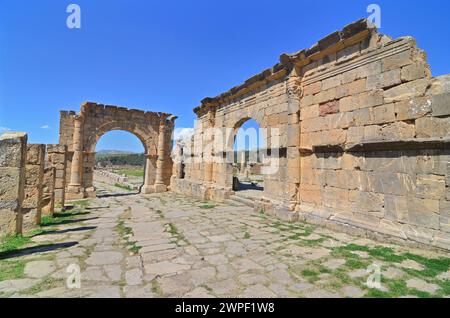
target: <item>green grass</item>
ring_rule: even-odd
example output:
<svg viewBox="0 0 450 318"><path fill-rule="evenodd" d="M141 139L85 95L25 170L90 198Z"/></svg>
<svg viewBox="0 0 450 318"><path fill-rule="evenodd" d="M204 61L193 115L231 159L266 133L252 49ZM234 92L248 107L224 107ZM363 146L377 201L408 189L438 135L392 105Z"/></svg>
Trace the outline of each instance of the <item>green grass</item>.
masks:
<svg viewBox="0 0 450 318"><path fill-rule="evenodd" d="M124 240L127 247L132 253L136 254L140 251L141 247L137 245L135 241L130 241L129 236L133 234L133 232L131 228L126 226L124 220L120 220L117 226L116 227L117 230L121 235Z"/></svg>
<svg viewBox="0 0 450 318"><path fill-rule="evenodd" d="M19 235L16 235L12 236L6 236L1 239L0 246L0 253L8 253L17 250L26 245L30 243L31 243L31 241L30 237L26 236Z"/></svg>
<svg viewBox="0 0 450 318"><path fill-rule="evenodd" d="M62 279L58 279L50 277L47 277L42 281L30 288L22 292L25 294L34 295L40 292L52 289L62 282Z"/></svg>
<svg viewBox="0 0 450 318"><path fill-rule="evenodd" d="M367 268L370 264L369 262L360 260L358 259L348 259L345 264L348 267L352 269L363 269Z"/></svg>
<svg viewBox="0 0 450 318"><path fill-rule="evenodd" d="M187 241L183 234L179 232L176 226L172 223L168 223L167 225L166 223L166 231L170 233L172 236L172 242L179 246L183 245L183 243L187 243Z"/></svg>
<svg viewBox="0 0 450 318"><path fill-rule="evenodd" d="M151 281L152 288L151 286L152 293L153 292L157 297L161 297L163 296L163 292L161 288L159 283L156 278Z"/></svg>
<svg viewBox="0 0 450 318"><path fill-rule="evenodd" d="M88 207L90 203L89 199L81 199L83 200L79 200L69 201L66 203L71 204L77 207L82 208Z"/></svg>
<svg viewBox="0 0 450 318"><path fill-rule="evenodd" d="M0 261L0 281L15 279L21 278L24 274L24 270L26 262L22 260L14 259L16 260L6 260Z"/></svg>
<svg viewBox="0 0 450 318"><path fill-rule="evenodd" d="M114 186L119 188L124 189L128 191L132 191L133 190L131 186L126 185L118 183L115 183Z"/></svg>
<svg viewBox="0 0 450 318"><path fill-rule="evenodd" d="M37 235L44 234L48 231L54 230L54 226L63 223L67 220L73 220L79 215L89 213L84 211L83 207L84 208L89 205L89 200L80 200L71 202L75 207L71 210L54 214L53 216L41 216L41 225L33 229L22 235L15 235L5 236L0 239L0 253L6 255L14 252L19 250L25 246L32 243L32 239L31 238Z"/></svg>
<svg viewBox="0 0 450 318"><path fill-rule="evenodd" d="M250 235L248 232L245 232L244 237L244 239L250 239L251 236Z"/></svg>
<svg viewBox="0 0 450 318"><path fill-rule="evenodd" d="M386 291L382 291L375 288L370 288L366 296L372 298L397 298L401 296L407 296L407 295L420 297L421 298L428 298L432 296L430 293L422 291L412 288L408 288L405 281L400 279L388 280L382 278L382 284L389 289Z"/></svg>
<svg viewBox="0 0 450 318"><path fill-rule="evenodd" d="M301 275L307 279L310 283L314 283L315 281L319 280L319 273L313 270L309 269L305 269L301 271Z"/></svg>
<svg viewBox="0 0 450 318"><path fill-rule="evenodd" d="M143 177L144 175L144 168L142 167L138 167L140 168L132 168L114 169L113 171L114 173L127 176L139 177Z"/></svg>

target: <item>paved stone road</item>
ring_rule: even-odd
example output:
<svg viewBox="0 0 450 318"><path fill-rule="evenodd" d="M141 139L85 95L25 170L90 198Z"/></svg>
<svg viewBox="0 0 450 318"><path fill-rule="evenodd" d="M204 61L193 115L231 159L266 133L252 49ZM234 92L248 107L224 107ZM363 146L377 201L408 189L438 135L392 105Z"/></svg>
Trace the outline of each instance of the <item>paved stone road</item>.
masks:
<svg viewBox="0 0 450 318"><path fill-rule="evenodd" d="M7 297L264 297L352 297L449 296L450 260L446 254L379 243L299 223L291 224L254 212L246 206L208 203L170 193L154 195L115 195L91 200L89 207L75 219L59 224L55 230L33 237L34 244L17 254L0 261L0 269L8 268L14 275L13 279L4 278L0 283L0 296ZM81 288L68 289L66 282L78 265L81 272ZM378 288L369 288L366 281L376 281L377 268L381 270L381 280ZM104 185L105 191L118 191ZM17 274L10 266L20 267L22 263Z"/></svg>

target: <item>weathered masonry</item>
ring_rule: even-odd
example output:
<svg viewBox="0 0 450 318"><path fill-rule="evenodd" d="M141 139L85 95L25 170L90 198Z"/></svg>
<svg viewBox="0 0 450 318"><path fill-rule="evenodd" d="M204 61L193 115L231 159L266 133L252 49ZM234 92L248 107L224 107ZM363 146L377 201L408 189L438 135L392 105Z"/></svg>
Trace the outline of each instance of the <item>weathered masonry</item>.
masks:
<svg viewBox="0 0 450 318"><path fill-rule="evenodd" d="M388 236L450 249L450 76L432 77L425 53L417 48L413 37L394 39L378 33L366 20L360 20L324 38L312 47L293 54L282 54L277 64L217 97L204 99L194 111L199 118L191 142L176 150L177 159L170 189L182 193L220 201L234 197L232 163L226 158L232 152L235 132L249 118L254 119L266 132L267 157L274 159L264 163L271 168L264 176L264 191L259 199L252 202L256 209L294 220L300 219L367 235Z"/></svg>
<svg viewBox="0 0 450 318"><path fill-rule="evenodd" d="M171 138L176 117L163 113L148 112L120 107L87 102L82 105L79 115L72 111L62 111L60 119L60 137L59 144L67 146L68 158L66 176L66 199L74 199L95 196L95 190L93 184L93 172L95 157L95 147L97 142L103 134L113 130L122 130L130 132L139 138L143 145L147 156L144 183L142 193L149 193L166 191L170 181L172 166L172 160L170 156L171 144Z"/></svg>
<svg viewBox="0 0 450 318"><path fill-rule="evenodd" d="M27 134L23 133L6 133L0 136L0 237L7 235L22 234L22 219L23 221L22 206L24 197L25 177L25 168L27 156Z"/></svg>

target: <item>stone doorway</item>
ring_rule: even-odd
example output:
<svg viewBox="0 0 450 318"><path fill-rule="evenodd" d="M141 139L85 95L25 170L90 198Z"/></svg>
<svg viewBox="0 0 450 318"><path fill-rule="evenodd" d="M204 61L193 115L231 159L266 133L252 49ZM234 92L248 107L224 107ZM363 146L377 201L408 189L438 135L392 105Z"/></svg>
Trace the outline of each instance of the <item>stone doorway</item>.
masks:
<svg viewBox="0 0 450 318"><path fill-rule="evenodd" d="M265 134L258 123L253 118L244 118L238 122L234 128L234 137L233 150L234 154L233 167L233 190L235 194L253 199L258 199L262 196L264 189L264 183L263 158L266 148Z"/></svg>

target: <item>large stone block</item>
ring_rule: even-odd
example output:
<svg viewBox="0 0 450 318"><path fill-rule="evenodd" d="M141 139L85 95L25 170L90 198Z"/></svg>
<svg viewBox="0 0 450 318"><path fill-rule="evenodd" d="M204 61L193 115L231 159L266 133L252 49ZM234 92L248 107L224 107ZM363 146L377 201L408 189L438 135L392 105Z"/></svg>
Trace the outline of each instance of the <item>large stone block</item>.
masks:
<svg viewBox="0 0 450 318"><path fill-rule="evenodd" d="M313 83L309 85L303 87L303 94L306 95L312 95L316 94L321 91L322 87L322 82L320 81Z"/></svg>
<svg viewBox="0 0 450 318"><path fill-rule="evenodd" d="M23 133L5 133L2 135L0 135L0 167L20 167L24 166L26 158L26 151L27 135Z"/></svg>
<svg viewBox="0 0 450 318"><path fill-rule="evenodd" d="M415 63L405 66L401 69L401 80L404 82L412 81L418 79L425 78L425 77L429 78L431 74L431 73L428 66L425 62L415 62Z"/></svg>
<svg viewBox="0 0 450 318"><path fill-rule="evenodd" d="M426 228L439 229L440 224L439 213L439 200L423 199L411 196L407 199L408 213L408 223L411 224L426 227Z"/></svg>
<svg viewBox="0 0 450 318"><path fill-rule="evenodd" d="M423 117L416 119L415 124L416 134L418 138L442 137L446 137L450 136L450 117L443 118L433 117Z"/></svg>
<svg viewBox="0 0 450 318"><path fill-rule="evenodd" d="M444 198L445 194L445 177L436 175L428 174L418 174L416 181L416 195L421 198L439 200Z"/></svg>
<svg viewBox="0 0 450 318"><path fill-rule="evenodd" d="M319 105L319 115L323 117L329 114L339 113L339 101L337 100L333 100Z"/></svg>
<svg viewBox="0 0 450 318"><path fill-rule="evenodd" d="M24 185L22 177L24 176L22 168L18 167L0 167L0 209L8 209L16 211L20 209L22 203L23 197L23 189Z"/></svg>
<svg viewBox="0 0 450 318"><path fill-rule="evenodd" d="M430 84L430 81L425 78L424 79L420 79L402 84L394 87L385 91L384 92L384 99L386 103L394 102L415 97L423 96L425 93L427 88Z"/></svg>
<svg viewBox="0 0 450 318"><path fill-rule="evenodd" d="M447 94L441 94L432 96L431 102L432 108L432 115L435 116L449 116L450 114L450 93L445 93Z"/></svg>
<svg viewBox="0 0 450 318"><path fill-rule="evenodd" d="M373 116L374 114L373 123L376 124L382 124L396 121L395 108L393 103L390 104L387 104L379 106L373 108Z"/></svg>
<svg viewBox="0 0 450 318"><path fill-rule="evenodd" d="M366 89L366 78L364 78L349 83L340 85L336 89L336 98L340 98L359 94L365 91Z"/></svg>
<svg viewBox="0 0 450 318"><path fill-rule="evenodd" d="M380 217L384 217L384 194L368 192L356 190L351 190L349 193L349 199L351 203L351 207L352 211L362 213L369 213Z"/></svg>
<svg viewBox="0 0 450 318"><path fill-rule="evenodd" d="M388 57L383 59L382 62L382 68L383 72L395 69L400 68L403 66L408 65L412 63L412 55L410 50L408 50Z"/></svg>
<svg viewBox="0 0 450 318"><path fill-rule="evenodd" d="M382 127L381 134L381 139L394 141L395 140L401 140L414 138L416 132L416 128L413 123L401 122L395 122L386 125Z"/></svg>
<svg viewBox="0 0 450 318"><path fill-rule="evenodd" d="M0 136L0 235L22 234L22 205L24 196L25 178L25 167L27 147L26 148L27 136L25 133L6 133Z"/></svg>
<svg viewBox="0 0 450 318"><path fill-rule="evenodd" d="M401 83L401 74L400 69L395 69L383 73L370 76L367 79L366 86L367 90L383 89L384 88L391 87L397 85Z"/></svg>
<svg viewBox="0 0 450 318"><path fill-rule="evenodd" d="M424 96L426 97L418 97L410 99L403 100L395 103L395 111L397 120L407 120L419 118L424 116L431 112L432 100L430 97Z"/></svg>

